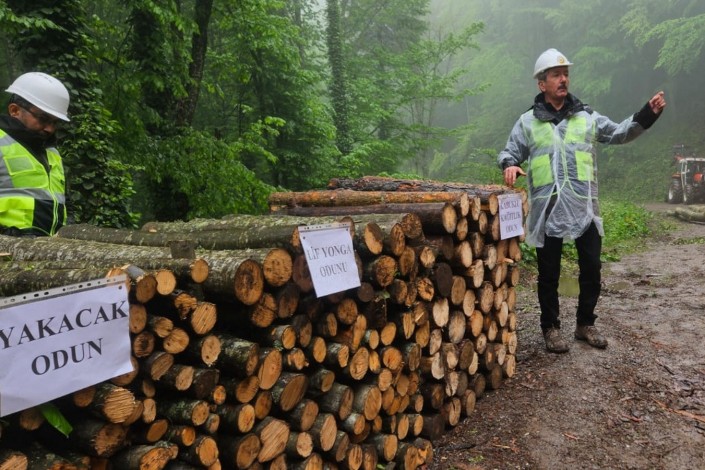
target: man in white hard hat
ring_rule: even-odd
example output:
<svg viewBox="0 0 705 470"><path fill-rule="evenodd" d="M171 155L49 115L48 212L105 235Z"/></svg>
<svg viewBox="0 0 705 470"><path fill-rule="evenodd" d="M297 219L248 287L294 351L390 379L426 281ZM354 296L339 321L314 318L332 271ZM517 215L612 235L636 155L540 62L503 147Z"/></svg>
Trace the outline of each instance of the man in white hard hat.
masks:
<svg viewBox="0 0 705 470"><path fill-rule="evenodd" d="M595 143L624 144L633 140L654 124L666 105L663 92L658 92L636 113L617 123L591 109L569 92L569 67L573 64L556 49L548 49L540 55L535 64L534 75L540 91L531 109L519 117L512 130L505 148L497 157L506 185L513 186L519 175L528 175L528 184L530 208L527 220L526 243L536 247L538 270L538 296L541 312L541 326L548 352L563 353L569 351L569 345L560 332L558 285L559 280L562 248L564 240L574 240L578 254L580 290L577 311L577 324L574 337L594 347L605 348L608 343L606 338L594 325L597 317L594 312L599 297L601 284L601 238L604 234L599 208ZM526 172L519 166L525 163Z"/></svg>
<svg viewBox="0 0 705 470"><path fill-rule="evenodd" d="M0 191L0 234L19 236L52 236L66 221L65 175L61 157L56 148L56 130L62 122L68 122L69 93L64 85L54 77L41 72L29 72L18 77L5 91L11 94L8 106L8 114L0 116Z"/></svg>

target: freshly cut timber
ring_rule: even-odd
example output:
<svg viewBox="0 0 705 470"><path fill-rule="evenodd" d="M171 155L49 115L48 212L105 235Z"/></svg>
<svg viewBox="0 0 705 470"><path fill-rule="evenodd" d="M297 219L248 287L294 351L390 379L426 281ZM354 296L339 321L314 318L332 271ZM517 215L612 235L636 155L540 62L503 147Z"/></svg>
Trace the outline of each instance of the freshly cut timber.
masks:
<svg viewBox="0 0 705 470"><path fill-rule="evenodd" d="M73 431L69 434L69 438L76 447L88 455L99 457L110 457L127 445L127 427L118 424L108 423L104 421L96 419L84 419L73 423Z"/></svg>
<svg viewBox="0 0 705 470"><path fill-rule="evenodd" d="M467 194L459 192L427 191L408 192L386 191L361 191L341 189L330 191L282 192L270 194L268 201L270 206L274 208L281 206L291 207L300 206L316 206L320 207L341 206L364 206L380 204L417 204L446 202L461 205L461 200L465 207L469 208L469 200Z"/></svg>
<svg viewBox="0 0 705 470"><path fill-rule="evenodd" d="M23 452L7 449L2 449L0 452L0 470L26 470L28 465L28 458Z"/></svg>
<svg viewBox="0 0 705 470"><path fill-rule="evenodd" d="M504 186L494 185L474 185L459 183L418 180L395 179L383 177L369 176L357 179L334 178L329 181L328 189L348 189L365 192L370 191L405 192L415 192L462 191L474 196L478 196L491 214L496 214L498 207L497 195L510 192L515 194L517 191Z"/></svg>
<svg viewBox="0 0 705 470"><path fill-rule="evenodd" d="M115 468L155 470L164 468L169 461L174 459L178 452L178 446L164 441L160 441L152 445L137 445L129 447L115 455L111 460Z"/></svg>
<svg viewBox="0 0 705 470"><path fill-rule="evenodd" d="M206 258L211 268L212 272L203 284L205 289L225 295L234 295L241 302L246 305L253 305L260 299L264 291L265 280L261 264L251 259L248 252L233 252L233 256Z"/></svg>
<svg viewBox="0 0 705 470"><path fill-rule="evenodd" d="M0 291L65 283L126 274L132 371L54 402L75 425L64 451L42 447L49 424L37 408L26 410L0 423L0 470L30 468L130 468L192 470L200 468L279 469L341 468L374 470L378 465L412 469L431 464L432 441L471 413L485 389L494 389L516 374L517 331L516 288L519 281L520 237L499 240L498 199L508 188L424 181L364 178L346 189L300 193L278 193L271 198L272 210L327 213L339 210L339 215L312 217L285 215L225 217L221 219L147 223L140 231L105 229L78 225L64 227L57 238L21 239L0 236ZM300 241L299 227L348 221L361 287L317 297ZM16 436L29 439L19 447Z"/></svg>

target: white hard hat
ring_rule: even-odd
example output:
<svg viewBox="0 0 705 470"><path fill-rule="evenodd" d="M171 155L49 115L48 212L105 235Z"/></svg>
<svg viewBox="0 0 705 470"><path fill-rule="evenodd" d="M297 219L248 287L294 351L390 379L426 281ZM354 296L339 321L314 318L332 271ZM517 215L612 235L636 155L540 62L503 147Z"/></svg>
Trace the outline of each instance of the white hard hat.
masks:
<svg viewBox="0 0 705 470"><path fill-rule="evenodd" d="M554 67L573 65L563 54L554 48L550 48L542 53L538 58L535 64L534 73L533 77L536 78L542 72Z"/></svg>
<svg viewBox="0 0 705 470"><path fill-rule="evenodd" d="M47 74L39 72L29 72L18 77L5 91L20 96L41 110L62 120L69 121L67 114L70 99L68 91L64 85L57 79Z"/></svg>

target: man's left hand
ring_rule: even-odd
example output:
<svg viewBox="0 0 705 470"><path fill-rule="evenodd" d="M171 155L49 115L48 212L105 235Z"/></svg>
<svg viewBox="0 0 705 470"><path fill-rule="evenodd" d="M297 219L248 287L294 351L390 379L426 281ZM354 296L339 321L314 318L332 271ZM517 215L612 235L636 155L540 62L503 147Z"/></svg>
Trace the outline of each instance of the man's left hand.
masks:
<svg viewBox="0 0 705 470"><path fill-rule="evenodd" d="M652 111L656 114L660 114L665 107L666 103L664 96L664 92L660 91L650 99L648 103Z"/></svg>

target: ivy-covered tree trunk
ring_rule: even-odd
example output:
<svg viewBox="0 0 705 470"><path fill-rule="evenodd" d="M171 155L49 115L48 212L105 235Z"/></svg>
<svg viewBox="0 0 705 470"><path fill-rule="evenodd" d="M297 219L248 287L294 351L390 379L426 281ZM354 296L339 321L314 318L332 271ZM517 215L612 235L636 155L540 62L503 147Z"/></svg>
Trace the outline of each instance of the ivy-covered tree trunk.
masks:
<svg viewBox="0 0 705 470"><path fill-rule="evenodd" d="M177 127L190 126L193 120L200 91L201 82L203 78L206 54L208 46L208 33L209 25L213 4L213 0L198 0L195 5L195 22L198 30L192 34L191 57L191 62L189 68L189 75L190 81L187 87L187 96L178 102L177 107L176 123Z"/></svg>
<svg viewBox="0 0 705 470"><path fill-rule="evenodd" d="M334 120L337 130L336 142L340 151L344 155L349 154L352 148L349 125L349 111L345 73L345 62L343 54L343 45L341 35L340 12L338 0L326 0L328 21L327 32L328 57L332 75L332 80L330 86L331 99L334 107Z"/></svg>
<svg viewBox="0 0 705 470"><path fill-rule="evenodd" d="M49 20L45 26L31 29L4 30L11 36L24 71L43 71L54 75L66 85L70 92L71 102L69 110L71 121L60 133L59 149L63 156L67 182L67 204L70 220L116 227L128 227L134 225L134 218L128 205L132 194L132 182L126 167L114 161L111 140L115 132L115 126L102 102L97 77L89 71L88 60L90 53L91 40L87 30L83 3L79 0L7 0L6 4L15 15L27 18Z"/></svg>

